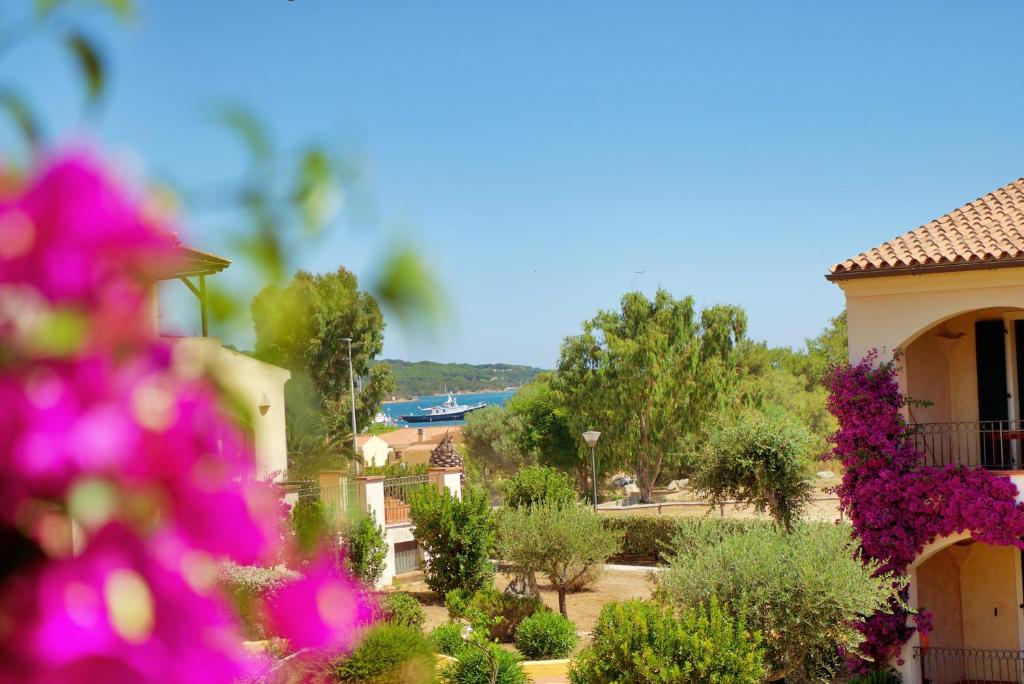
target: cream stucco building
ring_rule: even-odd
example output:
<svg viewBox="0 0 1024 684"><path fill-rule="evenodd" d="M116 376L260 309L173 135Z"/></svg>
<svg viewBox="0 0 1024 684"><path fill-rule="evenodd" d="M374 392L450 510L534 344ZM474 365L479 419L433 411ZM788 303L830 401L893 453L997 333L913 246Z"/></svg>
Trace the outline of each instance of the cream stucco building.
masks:
<svg viewBox="0 0 1024 684"><path fill-rule="evenodd" d="M284 387L290 376L290 371L224 347L219 339L209 336L206 291L206 277L226 269L230 262L224 258L183 247L179 249L181 257L167 273L163 274L163 280L178 280L196 296L199 307L201 337L167 337L172 346L176 366L184 373L208 372L229 394L240 412L239 421L246 429L256 457L256 477L282 479L287 471L287 452ZM152 308L153 325L159 331L159 317L155 287Z"/></svg>
<svg viewBox="0 0 1024 684"><path fill-rule="evenodd" d="M900 383L905 395L931 404L906 408L916 444L929 465L961 464L973 468L985 468L1010 479L1024 492L1024 431L1022 427L1024 380L1024 182L1023 178L864 253L834 266L827 277L845 291L848 318L850 360L855 363L874 349L884 361L900 354ZM903 682L1024 681L1024 596L1020 552L1016 547L984 545L963 534L933 541L911 564L910 600L912 607L926 607L934 616L934 628L924 644L916 634L902 651Z"/></svg>

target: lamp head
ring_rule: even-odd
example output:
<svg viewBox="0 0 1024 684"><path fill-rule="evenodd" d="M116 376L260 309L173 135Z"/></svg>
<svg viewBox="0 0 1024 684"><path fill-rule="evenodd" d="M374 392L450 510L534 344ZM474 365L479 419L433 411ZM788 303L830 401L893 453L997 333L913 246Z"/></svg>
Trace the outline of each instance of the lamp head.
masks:
<svg viewBox="0 0 1024 684"><path fill-rule="evenodd" d="M260 402L258 405L258 409L261 416L265 416L269 411L271 407L271 402L269 396L264 392L261 397Z"/></svg>
<svg viewBox="0 0 1024 684"><path fill-rule="evenodd" d="M583 433L583 437L586 442L591 448L595 447L601 434L599 431L587 431Z"/></svg>

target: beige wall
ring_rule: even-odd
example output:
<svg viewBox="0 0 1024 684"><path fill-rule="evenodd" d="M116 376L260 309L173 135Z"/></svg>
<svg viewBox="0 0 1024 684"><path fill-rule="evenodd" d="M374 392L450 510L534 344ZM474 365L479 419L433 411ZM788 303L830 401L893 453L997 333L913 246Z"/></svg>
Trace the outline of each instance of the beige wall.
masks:
<svg viewBox="0 0 1024 684"><path fill-rule="evenodd" d="M996 307L1007 308L1024 308L1024 267L926 274L862 278L836 281L846 294L849 331L850 361L857 362L871 349L877 349L884 359L890 359L894 350L905 348L922 333L945 321L967 312Z"/></svg>
<svg viewBox="0 0 1024 684"><path fill-rule="evenodd" d="M287 452L284 387L290 376L289 371L223 347L218 338L180 338L172 340L175 362L181 371L187 373L208 372L218 379L248 413L253 431L252 435L257 464L257 477L261 478L275 472L282 478L287 469ZM264 416L258 408L265 400L269 400L269 408Z"/></svg>
<svg viewBox="0 0 1024 684"><path fill-rule="evenodd" d="M363 458L363 462L365 466L382 466L387 464L388 459L391 448L384 440L377 436L371 436L360 448Z"/></svg>
<svg viewBox="0 0 1024 684"><path fill-rule="evenodd" d="M934 613L934 629L930 636L930 645L934 647L1020 649L1018 634L1018 556L1020 551L1014 547L971 543L967 546L954 544L937 553L917 567L915 577L917 584L917 606Z"/></svg>

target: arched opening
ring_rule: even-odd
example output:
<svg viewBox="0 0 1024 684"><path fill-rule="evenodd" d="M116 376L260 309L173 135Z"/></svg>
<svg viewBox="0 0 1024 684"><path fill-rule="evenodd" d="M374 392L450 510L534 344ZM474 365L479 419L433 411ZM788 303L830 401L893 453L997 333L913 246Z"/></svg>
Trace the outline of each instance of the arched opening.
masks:
<svg viewBox="0 0 1024 684"><path fill-rule="evenodd" d="M936 552L917 566L914 574L918 607L932 613L932 629L919 648L924 681L936 684L950 682L1019 682L1024 671L1024 659L1020 650L1020 551L1014 547L984 544L968 538L957 541Z"/></svg>
<svg viewBox="0 0 1024 684"><path fill-rule="evenodd" d="M1019 390L1024 387L1024 310L1010 307L992 307L965 312L939 322L919 333L903 347L904 391L914 402L908 408L908 420L914 425L917 445L931 465L960 464L997 470L1018 470L1024 463L1024 431L1020 422L1024 409Z"/></svg>

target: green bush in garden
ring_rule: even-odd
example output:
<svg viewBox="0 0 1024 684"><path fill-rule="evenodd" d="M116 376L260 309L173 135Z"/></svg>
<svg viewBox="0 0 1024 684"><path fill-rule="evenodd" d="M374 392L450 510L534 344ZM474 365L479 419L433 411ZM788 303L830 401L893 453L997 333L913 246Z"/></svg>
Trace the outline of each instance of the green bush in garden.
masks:
<svg viewBox="0 0 1024 684"><path fill-rule="evenodd" d="M370 587L376 586L385 571L387 548L383 530L377 522L374 514L371 510L368 515L360 515L347 532L345 542L346 549L345 560L346 565L359 580Z"/></svg>
<svg viewBox="0 0 1024 684"><path fill-rule="evenodd" d="M568 656L579 642L575 624L560 614L550 611L545 611L534 614L522 621L515 633L515 645L525 658L536 660L564 658Z"/></svg>
<svg viewBox="0 0 1024 684"><path fill-rule="evenodd" d="M855 677L849 681L849 684L900 684L902 680L899 674L895 671L891 669L873 671L868 674Z"/></svg>
<svg viewBox="0 0 1024 684"><path fill-rule="evenodd" d="M635 559L661 561L671 547L671 543L676 534L676 530L681 521L677 518L648 515L606 515L601 518L604 529L620 534L622 538L622 548L618 556L624 560Z"/></svg>
<svg viewBox="0 0 1024 684"><path fill-rule="evenodd" d="M251 640L262 640L272 636L266 633L261 613L263 599L289 582L293 581L299 577L298 573L257 566L243 566L228 562L218 568L217 581L235 610L239 617L243 634Z"/></svg>
<svg viewBox="0 0 1024 684"><path fill-rule="evenodd" d="M574 485L569 476L551 467L532 466L516 472L504 485L504 506L511 508L523 508L538 504L550 504L558 506L566 506L575 504L578 498Z"/></svg>
<svg viewBox="0 0 1024 684"><path fill-rule="evenodd" d="M432 643L420 630L401 625L383 624L372 628L366 632L361 642L351 654L333 663L334 681L346 684L428 684L436 681L436 663Z"/></svg>
<svg viewBox="0 0 1024 684"><path fill-rule="evenodd" d="M810 678L822 675L823 654L841 647L852 651L863 637L852 625L859 615L869 615L887 606L895 584L902 586L905 580L887 575L873 576L878 566L854 559L855 547L848 526L822 523L803 523L788 533L768 524L748 527L747 531L718 535L710 528L701 529L705 542L702 546L692 535L660 576L656 597L680 609L706 605L714 599L733 612L745 611L750 626L765 636L766 661L774 679L794 675Z"/></svg>
<svg viewBox="0 0 1024 684"><path fill-rule="evenodd" d="M449 590L445 595L444 603L450 618L455 620L465 617L469 603L473 596L474 592L470 592L460 588Z"/></svg>
<svg viewBox="0 0 1024 684"><path fill-rule="evenodd" d="M497 684L529 684L529 680L519 664L520 659L517 654L500 648L495 644L488 644L482 647L468 646L460 652L457 662L449 665L442 671L442 679L447 684L491 684L492 667L497 666Z"/></svg>
<svg viewBox="0 0 1024 684"><path fill-rule="evenodd" d="M415 535L428 558L425 569L425 582L435 594L443 596L453 589L477 590L491 585L494 570L489 557L495 541L494 523L487 500L481 493L471 490L464 491L461 499L433 486L424 486L415 491L410 498L410 514L415 530Z"/></svg>
<svg viewBox="0 0 1024 684"><path fill-rule="evenodd" d="M446 623L436 627L429 633L429 637L437 652L446 655L456 657L466 645L462 635L462 630L464 625L457 623Z"/></svg>
<svg viewBox="0 0 1024 684"><path fill-rule="evenodd" d="M506 593L491 589L484 589L475 593L468 602L463 616L471 620L479 627L486 627L491 638L503 643L512 642L517 629L524 620L539 612L548 610L541 601L530 597L524 597Z"/></svg>
<svg viewBox="0 0 1024 684"><path fill-rule="evenodd" d="M678 619L671 608L653 603L635 600L604 605L592 635L592 642L571 665L570 676L571 684L681 684L713 682L720 684L760 684L768 673L764 663L759 636L747 629L742 616L734 618L713 600L707 608L688 611Z"/></svg>
<svg viewBox="0 0 1024 684"><path fill-rule="evenodd" d="M405 626L421 630L426 620L425 612L420 604L413 596L400 592L390 592L379 595L378 606L380 620L391 624Z"/></svg>

